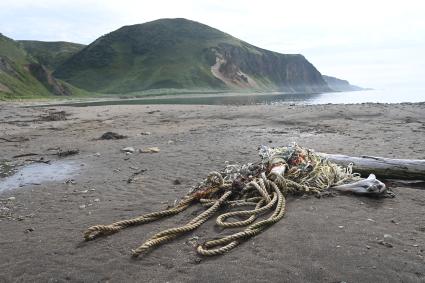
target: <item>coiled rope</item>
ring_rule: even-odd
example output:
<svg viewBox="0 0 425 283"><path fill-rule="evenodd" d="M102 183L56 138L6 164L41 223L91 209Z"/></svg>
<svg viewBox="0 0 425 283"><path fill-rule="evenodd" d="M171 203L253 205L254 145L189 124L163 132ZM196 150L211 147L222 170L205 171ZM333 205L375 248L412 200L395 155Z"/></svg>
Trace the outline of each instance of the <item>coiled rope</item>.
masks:
<svg viewBox="0 0 425 283"><path fill-rule="evenodd" d="M136 257L143 253L183 234L194 230L211 218L218 210L225 206L229 207L254 206L252 210L242 210L226 212L217 217L216 224L223 228L232 228L247 227L243 230L217 239L207 241L197 247L198 254L205 256L221 255L229 251L248 239L260 233L283 218L285 211L285 197L289 194L313 194L317 196L332 186L358 180L360 175L352 173L351 167L344 168L320 157L311 150L293 144L287 147L270 148L264 146L260 148L261 163L240 165L236 164L227 165L222 172L211 172L207 178L195 187L174 207L161 211L147 214L131 219L119 221L108 225L98 225L88 228L83 235L86 240L91 240L97 237L115 233L127 227L147 223L180 213L193 204L200 203L208 208L185 225L165 230L156 234L131 252ZM261 215L273 211L269 217L256 221ZM225 221L229 218L246 218L236 221Z"/></svg>

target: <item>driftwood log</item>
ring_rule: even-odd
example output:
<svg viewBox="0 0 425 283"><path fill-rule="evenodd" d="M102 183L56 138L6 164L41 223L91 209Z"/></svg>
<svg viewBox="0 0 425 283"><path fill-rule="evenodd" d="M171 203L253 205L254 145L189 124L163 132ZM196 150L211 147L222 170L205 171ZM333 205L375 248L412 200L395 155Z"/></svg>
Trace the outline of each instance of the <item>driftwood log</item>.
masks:
<svg viewBox="0 0 425 283"><path fill-rule="evenodd" d="M366 178L371 173L375 174L378 178L389 179L416 180L425 180L425 160L413 159L393 159L369 156L354 157L343 155L319 153L320 155L326 158L330 161L343 166L347 166L349 163L353 163L353 172L359 173Z"/></svg>

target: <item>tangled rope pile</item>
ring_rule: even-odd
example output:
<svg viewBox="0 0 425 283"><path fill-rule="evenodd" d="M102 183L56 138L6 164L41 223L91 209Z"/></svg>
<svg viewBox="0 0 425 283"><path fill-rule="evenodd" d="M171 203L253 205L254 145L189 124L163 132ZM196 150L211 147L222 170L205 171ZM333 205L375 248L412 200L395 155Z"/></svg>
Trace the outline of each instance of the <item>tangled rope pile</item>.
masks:
<svg viewBox="0 0 425 283"><path fill-rule="evenodd" d="M235 207L250 206L254 209L233 211L219 215L216 221L217 225L224 228L231 228L246 227L241 231L216 239L207 241L197 247L197 251L200 255L209 256L223 254L238 246L241 242L258 234L281 219L285 212L285 197L289 194L312 194L320 197L323 192L333 186L344 184L360 180L360 175L352 172L352 165L344 168L325 159L311 150L293 144L289 146L273 148L262 146L259 151L261 161L257 163L226 165L222 172L211 172L208 177L191 190L178 204L171 208L162 211L150 213L133 219L119 221L108 225L98 225L88 228L84 234L85 240L90 240L100 236L115 233L127 227L151 222L183 211L193 204L200 203L208 208L185 225L165 230L156 234L131 252L136 257L145 252L164 243L199 227L223 207ZM267 218L256 221L262 214L273 211ZM244 218L238 221L225 221L229 218Z"/></svg>

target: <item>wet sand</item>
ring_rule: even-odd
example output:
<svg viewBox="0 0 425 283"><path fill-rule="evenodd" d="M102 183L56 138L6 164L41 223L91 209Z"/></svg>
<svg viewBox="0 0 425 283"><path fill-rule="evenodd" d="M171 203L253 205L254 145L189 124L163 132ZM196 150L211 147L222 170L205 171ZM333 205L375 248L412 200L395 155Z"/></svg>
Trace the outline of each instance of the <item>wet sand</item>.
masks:
<svg viewBox="0 0 425 283"><path fill-rule="evenodd" d="M83 108L62 107L20 108L19 104L1 103L0 108L0 160L9 160L13 165L28 164L40 159L73 163L79 169L66 180L30 184L0 192L0 282L230 282L425 282L425 189L420 187L391 187L398 196L393 199L378 199L339 194L335 197L318 199L313 197L288 197L286 217L267 230L223 256L204 258L197 257L193 244L195 238L200 242L230 232L216 229L213 219L196 230L137 259L131 258L130 251L158 231L185 223L203 209L197 205L176 216L152 223L127 229L114 235L89 242L83 242L82 232L91 225L104 224L162 209L187 193L188 189L212 171L222 168L225 161L250 162L258 160L257 149L259 144L284 145L293 142L323 152L355 156L368 155L395 158L425 159L425 104L382 104L291 106L220 106L160 105L103 106ZM49 121L40 118L48 112L61 110L69 114L64 121ZM139 149L159 147L160 153L135 153L127 156L121 149L129 146ZM121 140L97 140L101 135L109 130L129 137ZM79 154L59 158L55 153L58 149L79 148ZM147 169L131 183L127 183L128 178L142 169ZM38 155L13 158L15 156L29 153Z"/></svg>

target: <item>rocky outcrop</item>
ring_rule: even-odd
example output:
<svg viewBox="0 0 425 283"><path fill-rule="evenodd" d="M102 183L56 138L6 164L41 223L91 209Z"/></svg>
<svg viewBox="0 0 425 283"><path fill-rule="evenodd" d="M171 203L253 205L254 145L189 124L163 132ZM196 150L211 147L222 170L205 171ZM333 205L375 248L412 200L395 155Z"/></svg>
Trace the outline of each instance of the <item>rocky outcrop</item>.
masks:
<svg viewBox="0 0 425 283"><path fill-rule="evenodd" d="M44 66L40 64L35 63L28 65L28 68L32 75L40 82L51 92L55 95L68 96L72 94L70 90L66 85L59 81L54 78L49 70Z"/></svg>
<svg viewBox="0 0 425 283"><path fill-rule="evenodd" d="M223 80L227 79L226 84L230 81L235 85L243 87L258 88L263 88L291 93L304 92L327 92L331 90L326 83L317 69L301 55L292 55L282 54L258 48L245 43L241 46L237 46L228 44L221 44L216 48L211 49L216 55L216 65L213 66L212 71L216 77ZM219 75L215 69L220 62Z"/></svg>
<svg viewBox="0 0 425 283"><path fill-rule="evenodd" d="M363 88L353 85L352 85L346 80L342 80L334 77L323 75L323 77L326 82L332 90L337 91L353 91L364 90Z"/></svg>

